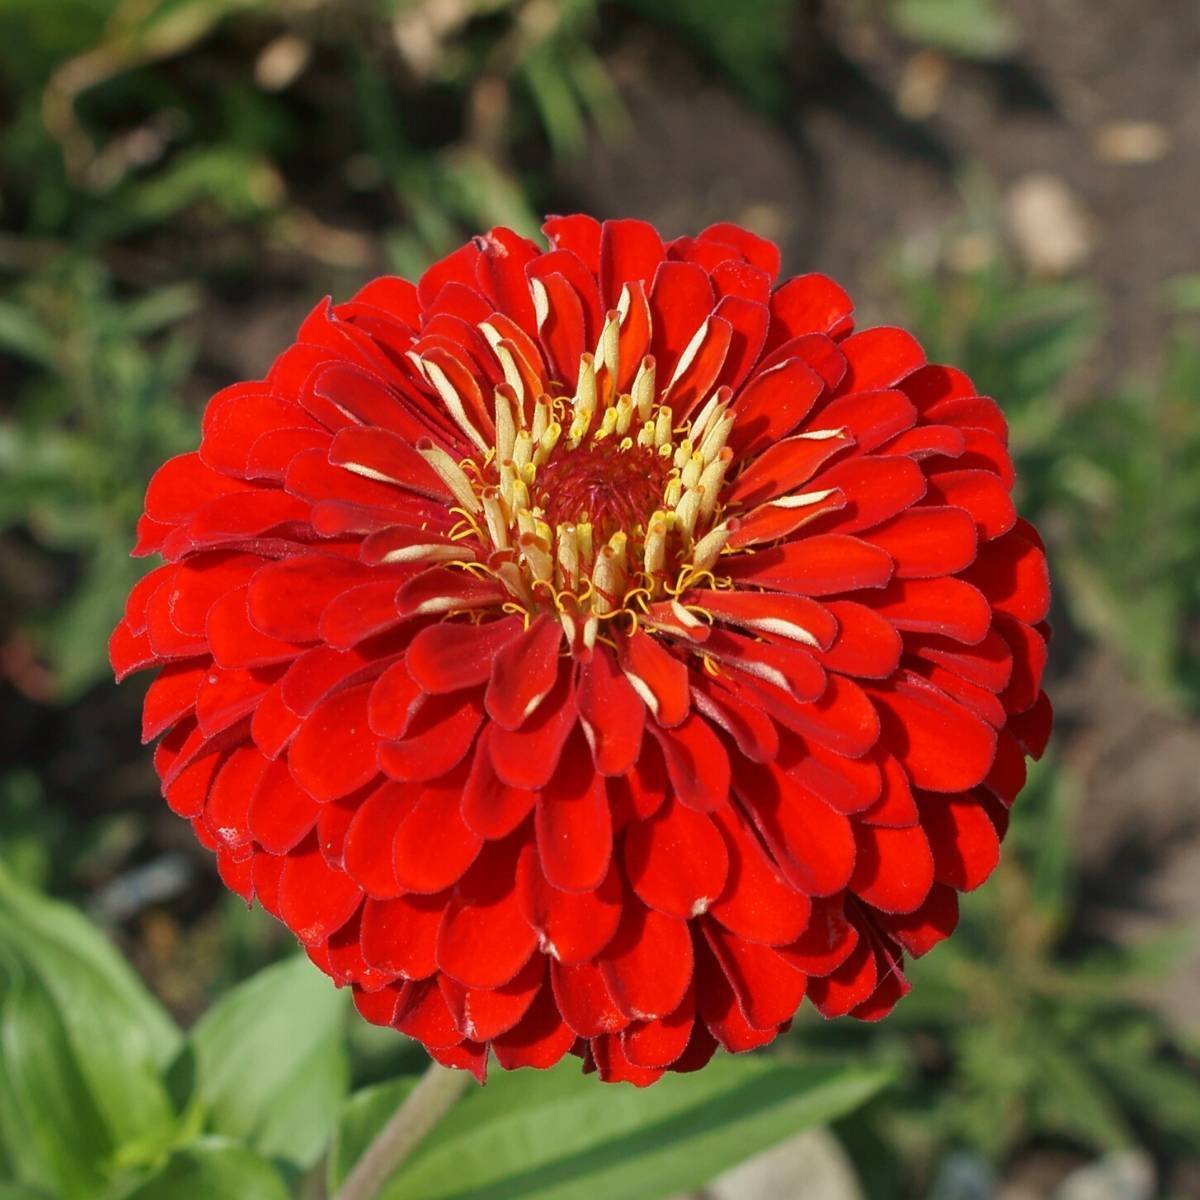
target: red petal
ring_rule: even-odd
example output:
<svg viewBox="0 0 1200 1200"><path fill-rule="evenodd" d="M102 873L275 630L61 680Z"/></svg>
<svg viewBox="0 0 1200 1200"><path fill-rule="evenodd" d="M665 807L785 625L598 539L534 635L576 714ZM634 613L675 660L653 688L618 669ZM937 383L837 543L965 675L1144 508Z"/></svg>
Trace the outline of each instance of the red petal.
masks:
<svg viewBox="0 0 1200 1200"><path fill-rule="evenodd" d="M360 934L361 949L365 960L379 970L398 974L404 978L416 980L428 978L436 971L435 952L437 934L446 905L446 895L440 894L431 896L407 895L382 900L368 899L364 902Z"/></svg>
<svg viewBox="0 0 1200 1200"><path fill-rule="evenodd" d="M808 537L749 556L731 556L726 571L736 579L743 579L756 585L806 596L820 596L866 588L877 588L886 585L892 577L893 563L887 551L856 537L837 534L827 534Z"/></svg>
<svg viewBox="0 0 1200 1200"><path fill-rule="evenodd" d="M779 762L791 776L838 811L848 815L860 813L870 808L879 799L882 788L881 772L873 754L856 759L838 754L817 742L799 739L789 742Z"/></svg>
<svg viewBox="0 0 1200 1200"><path fill-rule="evenodd" d="M970 515L961 508L922 506L911 509L862 535L868 542L885 550L895 563L896 578L928 578L953 574L963 570L975 560L978 544L976 526Z"/></svg>
<svg viewBox="0 0 1200 1200"><path fill-rule="evenodd" d="M729 791L731 769L727 752L709 723L697 713L693 713L676 729L660 729L651 725L651 731L659 742L675 794L683 804L700 812L711 812L726 802Z"/></svg>
<svg viewBox="0 0 1200 1200"><path fill-rule="evenodd" d="M484 728L477 741L470 773L464 787L461 807L464 823L480 837L493 840L506 836L520 825L534 807L536 794L528 789L510 787L497 777L492 763L491 738L493 727L489 725Z"/></svg>
<svg viewBox="0 0 1200 1200"><path fill-rule="evenodd" d="M476 275L482 287L500 311L510 316L530 335L537 335L533 304L526 281L525 268L528 262L540 253L534 243L503 227L497 227L478 240L482 252L476 262Z"/></svg>
<svg viewBox="0 0 1200 1200"><path fill-rule="evenodd" d="M600 968L592 961L566 965L554 961L551 965L551 977L554 997L563 1018L575 1033L582 1037L591 1037L621 1031L628 1023L628 1018L619 1011Z"/></svg>
<svg viewBox="0 0 1200 1200"><path fill-rule="evenodd" d="M318 623L323 609L336 596L349 588L371 580L371 569L359 562L338 556L314 553L294 556L261 567L249 585L248 612L254 627L267 636L288 642L313 642L319 639Z"/></svg>
<svg viewBox="0 0 1200 1200"><path fill-rule="evenodd" d="M515 884L516 848L509 842L487 843L476 861L459 882L447 906L438 934L436 955L439 968L465 986L479 988L496 988L513 979L536 949L537 935L522 917Z"/></svg>
<svg viewBox="0 0 1200 1200"><path fill-rule="evenodd" d="M445 1047L433 1046L426 1047L430 1057L442 1065L455 1069L468 1071L481 1086L486 1084L489 1047L485 1044L467 1039L457 1045Z"/></svg>
<svg viewBox="0 0 1200 1200"><path fill-rule="evenodd" d="M283 666L253 670L225 670L212 664L196 691L196 719L205 736L212 736L224 730L254 711L283 673Z"/></svg>
<svg viewBox="0 0 1200 1200"><path fill-rule="evenodd" d="M600 961L601 971L617 1006L629 1019L644 1020L663 1016L678 1008L692 978L692 940L687 922L647 909L638 901L627 897L618 929Z"/></svg>
<svg viewBox="0 0 1200 1200"><path fill-rule="evenodd" d="M378 750L379 766L392 778L403 781L421 781L438 778L459 765L470 749L483 718L482 703L477 693L455 693L448 696L432 697L420 707L403 740L380 743Z"/></svg>
<svg viewBox="0 0 1200 1200"><path fill-rule="evenodd" d="M412 809L399 825L394 848L394 867L398 884L407 890L422 893L438 892L459 880L480 852L482 840L464 824L461 815L462 772L456 772L452 777L422 787Z"/></svg>
<svg viewBox="0 0 1200 1200"><path fill-rule="evenodd" d="M900 761L916 787L937 792L963 791L979 783L986 775L995 755L996 737L994 730L930 684L910 674L903 674L886 685L871 685L871 692L883 721L883 742Z"/></svg>
<svg viewBox="0 0 1200 1200"><path fill-rule="evenodd" d="M583 304L578 293L565 276L556 272L546 273L540 270L531 276L530 285L536 300L541 344L551 362L555 379L566 385L577 371L579 362L589 343Z"/></svg>
<svg viewBox="0 0 1200 1200"><path fill-rule="evenodd" d="M826 460L853 445L852 439L843 436L813 437L807 434L801 434L775 442L746 463L725 493L728 504L758 505L793 490L808 482Z"/></svg>
<svg viewBox="0 0 1200 1200"><path fill-rule="evenodd" d="M416 634L405 655L409 675L426 692L431 694L448 693L485 683L491 676L500 651L521 633L521 619L515 616L479 624L443 622L427 627Z"/></svg>
<svg viewBox="0 0 1200 1200"><path fill-rule="evenodd" d="M580 734L575 738L561 758L556 772L537 797L535 816L536 837L540 863L547 880L554 886L569 892L588 892L599 886L608 872L612 849L612 828L604 778L596 773Z"/></svg>
<svg viewBox="0 0 1200 1200"><path fill-rule="evenodd" d="M664 384L674 376L677 362L714 308L715 299L708 273L696 264L668 260L657 267L649 294L652 317L652 333L651 348L661 380Z"/></svg>
<svg viewBox="0 0 1200 1200"><path fill-rule="evenodd" d="M575 214L563 216L549 216L541 227L553 247L568 250L577 255L591 274L599 276L602 226L596 219L586 214Z"/></svg>
<svg viewBox="0 0 1200 1200"><path fill-rule="evenodd" d="M591 745L596 770L603 775L622 775L632 767L641 749L645 719L645 706L620 669L612 652L605 645L599 645L581 669L576 695L581 725Z"/></svg>
<svg viewBox="0 0 1200 1200"><path fill-rule="evenodd" d="M360 987L354 987L352 999L359 1015L369 1022L381 1026L391 1026L401 1005L406 999L411 985L404 983L393 983L377 991L369 992Z"/></svg>
<svg viewBox="0 0 1200 1200"><path fill-rule="evenodd" d="M1027 754L1036 760L1040 759L1045 750L1053 724L1053 710L1048 697L1042 691L1033 707L1024 712L1010 717L1007 730L1013 734Z"/></svg>
<svg viewBox="0 0 1200 1200"><path fill-rule="evenodd" d="M861 815L860 820L868 824L899 828L917 824L919 816L906 771L890 753L881 756L881 793L876 803Z"/></svg>
<svg viewBox="0 0 1200 1200"><path fill-rule="evenodd" d="M227 669L258 667L293 660L303 649L302 645L269 637L261 633L250 623L247 608L248 586L227 593L215 602L209 611L206 624L207 641L216 662Z"/></svg>
<svg viewBox="0 0 1200 1200"><path fill-rule="evenodd" d="M729 866L725 844L713 820L671 798L650 821L636 823L626 832L624 861L626 877L637 895L649 906L668 915L688 919L705 911L724 889Z"/></svg>
<svg viewBox="0 0 1200 1200"><path fill-rule="evenodd" d="M839 347L847 360L848 374L842 385L842 392L864 391L891 388L925 364L925 354L918 342L904 330L892 327L882 327L857 333L840 342Z"/></svg>
<svg viewBox="0 0 1200 1200"><path fill-rule="evenodd" d="M518 731L509 731L497 725L492 726L491 743L493 766L498 776L511 787L535 789L544 787L557 767L565 744L576 723L577 710L574 697L572 664L564 663L560 669L558 682L532 717Z"/></svg>
<svg viewBox="0 0 1200 1200"><path fill-rule="evenodd" d="M984 809L971 794L942 796L925 793L918 798L922 826L933 854L933 873L938 881L961 891L973 890L986 880L999 861L1000 843L995 828Z"/></svg>
<svg viewBox="0 0 1200 1200"><path fill-rule="evenodd" d="M623 671L660 726L671 727L681 724L688 716L690 705L687 667L681 660L665 648L659 640L639 630L630 637L622 637L618 643L618 655Z"/></svg>
<svg viewBox="0 0 1200 1200"><path fill-rule="evenodd" d="M248 823L248 810L253 795L270 763L252 744L243 743L234 747L222 763L210 788L204 811L204 822L223 849L237 849L246 845L252 838Z"/></svg>
<svg viewBox="0 0 1200 1200"><path fill-rule="evenodd" d="M664 801L671 785L663 755L654 741L646 741L637 762L627 775L610 779L608 787L613 814L614 831L622 829L634 821L649 819Z"/></svg>
<svg viewBox="0 0 1200 1200"><path fill-rule="evenodd" d="M366 639L389 629L400 621L395 602L396 584L393 578L353 587L335 597L323 610L318 625L319 636L328 644L338 649L350 649Z"/></svg>
<svg viewBox="0 0 1200 1200"><path fill-rule="evenodd" d="M146 694L142 717L142 742L149 742L184 716L191 712L196 703L197 690L210 671L210 663L206 660L191 660L167 665L152 682Z"/></svg>
<svg viewBox="0 0 1200 1200"><path fill-rule="evenodd" d="M811 701L820 697L826 689L826 675L821 666L808 650L792 641L759 640L725 630L715 629L704 644L704 652L716 660L783 690L799 701Z"/></svg>
<svg viewBox="0 0 1200 1200"><path fill-rule="evenodd" d="M528 720L550 693L559 675L559 651L563 634L561 623L549 614L543 614L495 655L491 668L485 703L488 714L504 729L515 730Z"/></svg>
<svg viewBox="0 0 1200 1200"><path fill-rule="evenodd" d="M872 1022L881 1020L890 1014L896 1003L911 990L911 986L903 975L902 964L898 956L894 958L889 954L880 954L877 963L878 981L869 998L851 1010L850 1015L857 1020Z"/></svg>
<svg viewBox="0 0 1200 1200"><path fill-rule="evenodd" d="M1011 674L999 684L1003 689L1001 699L1008 711L1021 712L1031 707L1037 700L1047 659L1047 645L1042 635L1036 630L999 612L995 619L996 639L1006 651L1004 656L1011 665ZM986 687L995 681L979 679L977 671L973 680ZM966 674L957 662L946 662L947 666Z"/></svg>
<svg viewBox="0 0 1200 1200"><path fill-rule="evenodd" d="M812 703L791 703L773 708L772 713L776 720L836 754L851 757L861 756L873 747L879 739L880 729L879 717L871 701L860 687L844 676L831 673L827 678L827 688L820 700ZM756 684L755 689L761 699L766 700L769 689ZM774 689L775 697L783 695Z"/></svg>
<svg viewBox="0 0 1200 1200"><path fill-rule="evenodd" d="M811 994L811 981L816 978L827 976L845 962L858 944L859 936L857 928L846 919L841 896L834 899L814 901L811 919L803 934L789 945L778 947L778 952L809 977Z"/></svg>
<svg viewBox="0 0 1200 1200"><path fill-rule="evenodd" d="M710 915L744 939L769 945L779 945L794 941L807 926L812 906L809 897L799 892L785 880L740 815L731 807L714 812L712 819L719 827L727 845L729 868L723 893L709 906Z"/></svg>
<svg viewBox="0 0 1200 1200"><path fill-rule="evenodd" d="M526 1067L545 1069L552 1066L564 1056L576 1041L576 1033L561 1020L548 980L543 986L523 1019L511 1030L492 1039L491 1049L500 1065L508 1070Z"/></svg>
<svg viewBox="0 0 1200 1200"><path fill-rule="evenodd" d="M677 421L685 419L712 391L725 363L732 337L732 328L726 320L714 315L701 325L676 362L664 395L664 402L670 405Z"/></svg>
<svg viewBox="0 0 1200 1200"><path fill-rule="evenodd" d="M404 737L424 695L409 673L406 663L402 660L391 665L375 680L369 696L368 709L368 721L371 731L381 738L388 740L398 740Z"/></svg>
<svg viewBox="0 0 1200 1200"><path fill-rule="evenodd" d="M855 454L867 454L913 426L917 419L916 409L901 391L893 390L856 392L838 397L822 409L810 425L818 424L825 428L842 428L849 434L856 448Z"/></svg>
<svg viewBox="0 0 1200 1200"><path fill-rule="evenodd" d="M857 599L875 609L901 631L940 635L971 645L979 643L987 634L991 621L991 609L985 596L979 589L959 579L942 578L938 579L897 579L880 591L862 594Z"/></svg>
<svg viewBox="0 0 1200 1200"><path fill-rule="evenodd" d="M860 937L849 957L835 970L828 975L809 979L808 994L814 1005L825 1018L833 1018L845 1015L868 998L876 987L878 972L874 951L865 938Z"/></svg>
<svg viewBox="0 0 1200 1200"><path fill-rule="evenodd" d="M793 1017L805 994L807 977L772 949L763 945L744 941L712 922L704 922L704 933L721 968L732 986L742 1012L751 1026L759 1030L772 1030Z"/></svg>
<svg viewBox="0 0 1200 1200"><path fill-rule="evenodd" d="M660 1068L645 1068L631 1062L625 1052L620 1037L610 1035L594 1039L591 1043L591 1054L601 1080L607 1083L627 1083L637 1087L647 1087L658 1081L665 1072Z"/></svg>
<svg viewBox="0 0 1200 1200"><path fill-rule="evenodd" d="M982 590L995 609L1029 625L1036 624L1046 618L1050 603L1049 575L1044 553L1022 534L1023 526L1019 524L1013 531L981 547L979 557L965 577Z"/></svg>
<svg viewBox="0 0 1200 1200"><path fill-rule="evenodd" d="M280 877L277 901L280 917L303 943L310 944L324 940L348 921L362 901L362 889L343 872L333 869L326 863L314 838L286 856Z"/></svg>
<svg viewBox="0 0 1200 1200"><path fill-rule="evenodd" d="M853 311L853 304L844 290L828 277L818 274L808 274L791 278L774 292L771 298L772 326L767 345L769 349L791 338L814 332L826 333L845 327Z"/></svg>
<svg viewBox="0 0 1200 1200"><path fill-rule="evenodd" d="M208 614L213 604L225 593L244 586L265 561L254 555L222 551L198 554L180 563L172 576L168 586L168 609L172 621L181 632L199 636L205 633Z"/></svg>
<svg viewBox="0 0 1200 1200"><path fill-rule="evenodd" d="M469 1039L485 1042L513 1028L525 1015L542 985L546 975L545 961L539 956L533 956L511 981L494 989L465 988L446 975L440 976L438 982L457 1026Z"/></svg>
<svg viewBox="0 0 1200 1200"><path fill-rule="evenodd" d="M252 836L263 849L273 854L284 854L296 846L315 825L320 811L320 806L292 777L285 760L280 759L271 763L264 773L251 800L248 816L248 824Z"/></svg>
<svg viewBox="0 0 1200 1200"><path fill-rule="evenodd" d="M215 742L202 753L193 757L191 761L176 774L170 783L164 785L163 793L170 809L179 816L189 820L201 816L213 781L226 755L226 745ZM156 749L153 762L161 778L166 776L168 755L173 755L186 745L192 733L187 724L170 731Z"/></svg>
<svg viewBox="0 0 1200 1200"><path fill-rule="evenodd" d="M765 281L758 272L747 269L737 270L737 264L727 263L712 278L720 298L714 310L714 316L730 325L730 340L720 372L714 381L715 387L727 386L735 390L740 387L757 361L764 343L769 323L769 313L765 305L765 289L755 286ZM752 295L729 294L733 274L742 277L734 286L747 289Z"/></svg>
<svg viewBox="0 0 1200 1200"><path fill-rule="evenodd" d="M599 274L602 300L606 309L615 308L623 285L630 280L651 281L666 254L661 238L653 226L643 221L631 219L605 221L602 226L599 248Z"/></svg>
<svg viewBox="0 0 1200 1200"><path fill-rule="evenodd" d="M412 808L417 796L416 789L388 781L376 788L358 808L346 832L343 850L345 869L364 889L369 897L380 898L394 897L400 893L394 870L394 845L397 829Z"/></svg>
<svg viewBox="0 0 1200 1200"><path fill-rule="evenodd" d="M585 961L595 957L609 942L619 923L621 911L621 876L614 865L596 890L579 893L564 892L546 882L534 846L526 845L522 850L518 863L517 874L518 901L524 918L537 934L544 953L565 964Z"/></svg>
<svg viewBox="0 0 1200 1200"><path fill-rule="evenodd" d="M772 281L778 276L781 262L780 251L774 243L730 222L718 222L707 227L697 237L698 241L719 243L733 247L750 263L766 273Z"/></svg>
<svg viewBox="0 0 1200 1200"><path fill-rule="evenodd" d="M338 692L321 703L303 722L288 749L288 764L296 781L318 801L332 800L349 794L370 781L378 773L377 744L367 725L367 703L373 684L367 683Z"/></svg>
<svg viewBox="0 0 1200 1200"><path fill-rule="evenodd" d="M1016 522L1016 512L1008 489L991 471L974 469L942 472L929 477L930 499L942 504L957 507L968 511L977 523L981 540L995 538L1011 529Z"/></svg>
<svg viewBox="0 0 1200 1200"><path fill-rule="evenodd" d="M996 629L1007 631L1004 623L1009 619L1000 614L992 631L977 645L966 647L951 641L934 636L906 638L906 648L911 654L951 671L972 682L993 692L1005 694L1001 698L1009 704L1009 689L1013 691L1015 660L1008 641ZM1036 639L1044 657L1046 644L1030 629L1030 636ZM1017 703L1009 706L1014 709L1020 709L1029 705ZM1029 704L1036 696L1036 689L1028 697ZM1029 630L1026 626L1013 622L1021 630ZM1015 690L1023 695L1023 688L1018 684Z"/></svg>
<svg viewBox="0 0 1200 1200"><path fill-rule="evenodd" d="M805 597L776 592L692 590L686 594L685 600L704 608L720 621L737 625L759 632L798 641L810 646L828 649L837 634L837 623L826 606Z"/></svg>
<svg viewBox="0 0 1200 1200"><path fill-rule="evenodd" d="M428 1047L441 1047L457 1045L463 1038L435 980L428 979L412 984L404 996L393 1020L394 1027L408 1036L420 1041Z"/></svg>
<svg viewBox="0 0 1200 1200"><path fill-rule="evenodd" d="M727 441L737 456L748 458L792 432L808 413L824 388L824 381L800 359L794 358L756 374L736 398L733 409L736 418Z"/></svg>
<svg viewBox="0 0 1200 1200"><path fill-rule="evenodd" d="M913 505L927 493L927 481L919 466L912 460L902 457L858 457L841 461L810 480L807 486L809 490L838 489L845 498L846 507L821 516L820 528L827 532L853 533L871 529Z"/></svg>
<svg viewBox="0 0 1200 1200"><path fill-rule="evenodd" d="M913 957L920 957L953 933L958 923L959 911L957 894L952 887L935 882L924 903L911 913L894 915L882 914L879 919L889 935Z"/></svg>
<svg viewBox="0 0 1200 1200"><path fill-rule="evenodd" d="M665 1068L676 1062L684 1052L692 1035L695 1019L695 1004L691 987L674 1013L651 1021L633 1022L621 1034L622 1047L627 1058L635 1065L648 1068Z"/></svg>
<svg viewBox="0 0 1200 1200"><path fill-rule="evenodd" d="M733 780L739 796L749 809L783 874L795 887L810 896L832 895L846 886L854 866L855 844L850 821L772 764L741 768Z"/></svg>
<svg viewBox="0 0 1200 1200"><path fill-rule="evenodd" d="M725 684L706 677L697 681L692 690L693 702L698 713L731 736L744 756L755 762L765 762L773 760L779 752L779 733L774 721L758 707Z"/></svg>
<svg viewBox="0 0 1200 1200"><path fill-rule="evenodd" d="M933 860L925 833L920 826L898 829L856 823L854 828L857 851L855 867L849 886L863 901L885 912L911 912L924 902L933 883Z"/></svg>
<svg viewBox="0 0 1200 1200"><path fill-rule="evenodd" d="M831 648L819 655L819 660L827 669L859 677L886 678L898 667L903 647L902 639L892 624L869 607L848 601L831 601L827 607L839 623L839 634Z"/></svg>
<svg viewBox="0 0 1200 1200"><path fill-rule="evenodd" d="M396 594L397 614L402 617L442 614L454 611L487 608L502 602L505 594L499 584L480 580L463 571L445 567L434 566L402 584Z"/></svg>
<svg viewBox="0 0 1200 1200"><path fill-rule="evenodd" d="M767 1044L777 1036L778 1029L756 1030L751 1026L737 1001L734 991L724 971L718 963L705 938L696 940L695 950L696 966L696 998L699 1017L725 1049L732 1053L738 1053Z"/></svg>
<svg viewBox="0 0 1200 1200"><path fill-rule="evenodd" d="M213 471L202 462L199 455L193 452L170 459L156 471L148 486L145 501L145 515L155 522L171 525L178 525L189 519L207 503L224 495L248 495L259 490L247 482Z"/></svg>

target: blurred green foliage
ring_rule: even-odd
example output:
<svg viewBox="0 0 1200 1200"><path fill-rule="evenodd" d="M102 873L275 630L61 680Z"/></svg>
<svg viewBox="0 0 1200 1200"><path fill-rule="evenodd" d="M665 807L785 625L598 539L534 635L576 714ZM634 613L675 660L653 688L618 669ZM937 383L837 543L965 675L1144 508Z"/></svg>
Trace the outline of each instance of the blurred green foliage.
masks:
<svg viewBox="0 0 1200 1200"><path fill-rule="evenodd" d="M1078 810L1069 776L1049 761L1036 767L1016 807L1001 864L985 888L962 898L960 924L952 939L910 968L913 991L880 1026L800 1026L801 1040L895 1063L903 1081L874 1103L849 1134L865 1151L854 1160L876 1166L865 1178L878 1200L893 1196L897 1153L932 1172L948 1146L964 1147L999 1164L1033 1137L1054 1138L1098 1152L1147 1145L1165 1157L1193 1154L1200 1148L1200 1045L1187 1048L1140 999L1148 987L1168 976L1183 952L1196 949L1195 930L1183 928L1132 947L1070 945L1079 901L1071 851L1071 821Z"/></svg>
<svg viewBox="0 0 1200 1200"><path fill-rule="evenodd" d="M1094 370L1106 323L1097 298L1086 282L1039 282L1023 280L1002 260L967 274L909 272L903 280L913 320L935 360L960 364L984 394L1000 398L1010 423L1021 510L1045 531L1060 592L1077 627L1117 650L1151 690L1164 699L1190 708L1200 704L1200 423L1195 399L1200 393L1200 309L1195 277L1179 277L1168 290L1163 302L1166 345L1159 362L1114 375Z"/></svg>
<svg viewBox="0 0 1200 1200"><path fill-rule="evenodd" d="M327 1154L330 1194L412 1084L411 1076L347 1096L352 1063L346 1028L347 999L301 954L267 968L223 995L187 1035L182 1034L99 932L72 909L23 889L0 866L0 1172L35 1195L71 1200L275 1200L310 1189ZM805 1128L842 1117L888 1083L888 1071L869 1064L835 1063L790 1066L745 1056L722 1060L700 1074L675 1076L653 1090L601 1089L572 1063L552 1071L504 1075L460 1104L384 1193L411 1198L508 1196L513 1200L565 1200L612 1193L633 1200L658 1200L701 1183L754 1152Z"/></svg>

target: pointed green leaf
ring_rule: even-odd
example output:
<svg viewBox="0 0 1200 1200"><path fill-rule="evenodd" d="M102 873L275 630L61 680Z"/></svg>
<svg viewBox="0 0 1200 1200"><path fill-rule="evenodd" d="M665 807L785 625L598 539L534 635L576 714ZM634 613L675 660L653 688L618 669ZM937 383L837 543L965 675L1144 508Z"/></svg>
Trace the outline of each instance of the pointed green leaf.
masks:
<svg viewBox="0 0 1200 1200"><path fill-rule="evenodd" d="M344 1031L346 993L340 991L302 955L263 970L219 1000L197 1023L189 1039L196 1096L208 1112L208 1127L215 1132L246 1140L262 1153L287 1159L301 1166L309 1166L321 1155L347 1087L348 1068Z"/></svg>
<svg viewBox="0 0 1200 1200"><path fill-rule="evenodd" d="M0 1157L9 1162L17 1180L67 1196L91 1197L123 1151L155 1153L172 1138L177 1119L160 1075L180 1039L172 1023L100 932L75 911L19 886L0 866Z"/></svg>
<svg viewBox="0 0 1200 1200"><path fill-rule="evenodd" d="M267 1161L233 1141L221 1138L205 1138L174 1154L152 1178L121 1194L119 1200L281 1200L288 1200L288 1192L280 1175Z"/></svg>
<svg viewBox="0 0 1200 1200"><path fill-rule="evenodd" d="M699 1187L724 1169L801 1130L838 1118L870 1098L888 1081L889 1073L875 1066L787 1065L766 1057L720 1057L699 1073L667 1076L648 1089L603 1085L571 1063L542 1073L527 1071L497 1075L458 1104L381 1193L381 1200L575 1200L617 1195L624 1200L652 1200ZM411 1084L403 1081L358 1094L347 1108L333 1156L336 1172L344 1172Z"/></svg>

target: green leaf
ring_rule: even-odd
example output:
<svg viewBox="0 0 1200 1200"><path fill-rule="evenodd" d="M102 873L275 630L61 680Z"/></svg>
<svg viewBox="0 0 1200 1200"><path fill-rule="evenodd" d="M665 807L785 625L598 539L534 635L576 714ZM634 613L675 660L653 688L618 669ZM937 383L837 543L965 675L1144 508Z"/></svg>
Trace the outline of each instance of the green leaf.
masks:
<svg viewBox="0 0 1200 1200"><path fill-rule="evenodd" d="M699 1187L726 1168L803 1129L836 1119L860 1105L888 1082L890 1073L876 1066L788 1065L764 1057L721 1057L697 1074L668 1075L649 1089L602 1085L567 1063L544 1073L502 1073L459 1103L386 1186L379 1200L593 1200L600 1196L618 1196L625 1200L650 1200ZM347 1107L331 1158L331 1190L413 1083L405 1080L360 1092Z"/></svg>
<svg viewBox="0 0 1200 1200"><path fill-rule="evenodd" d="M230 1140L221 1138L206 1138L198 1141L174 1154L158 1172L132 1190L120 1192L119 1200L224 1200L288 1200L288 1191L278 1172L260 1156Z"/></svg>
<svg viewBox="0 0 1200 1200"><path fill-rule="evenodd" d="M345 992L340 992L302 955L263 970L219 1000L197 1023L188 1042L189 1057L177 1069L194 1069L194 1095L207 1111L209 1129L247 1141L263 1154L287 1159L304 1168L320 1158L348 1085L348 1066L344 1035Z"/></svg>
<svg viewBox="0 0 1200 1200"><path fill-rule="evenodd" d="M98 930L72 909L22 888L0 865L0 1147L19 1181L92 1200L96 1185L117 1159L160 1152L173 1135L178 1122L159 1073L177 1050L179 1035L173 1024Z"/></svg>
<svg viewBox="0 0 1200 1200"><path fill-rule="evenodd" d="M1017 27L998 0L893 0L890 6L890 17L897 29L912 40L970 58L992 59L1006 56L1014 52L1018 43Z"/></svg>

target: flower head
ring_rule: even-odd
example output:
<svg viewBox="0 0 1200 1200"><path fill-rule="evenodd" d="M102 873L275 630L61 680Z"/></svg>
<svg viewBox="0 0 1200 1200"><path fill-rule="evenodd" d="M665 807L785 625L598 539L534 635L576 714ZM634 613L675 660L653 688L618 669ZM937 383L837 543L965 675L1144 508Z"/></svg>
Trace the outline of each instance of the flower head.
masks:
<svg viewBox="0 0 1200 1200"><path fill-rule="evenodd" d="M110 646L117 675L159 666L143 715L167 802L215 853L224 882L282 919L367 1017L418 1038L439 1061L483 1074L490 1052L503 1067L547 1066L574 1050L605 1079L642 1083L774 1040L807 996L822 1015L880 1019L908 989L903 966L953 931L959 891L977 887L995 866L1010 806L1049 733L1050 707L1040 688L1050 591L1038 534L1014 513L1004 416L959 370L927 364L918 342L895 327L855 332L847 294L818 274L776 282L780 259L774 245L728 223L665 244L650 224L572 216L547 220L548 251L502 228L473 240L411 282L379 278L343 305L319 304L263 381L230 386L209 403L199 451L165 463L150 483L136 552L167 559L135 588Z"/></svg>

